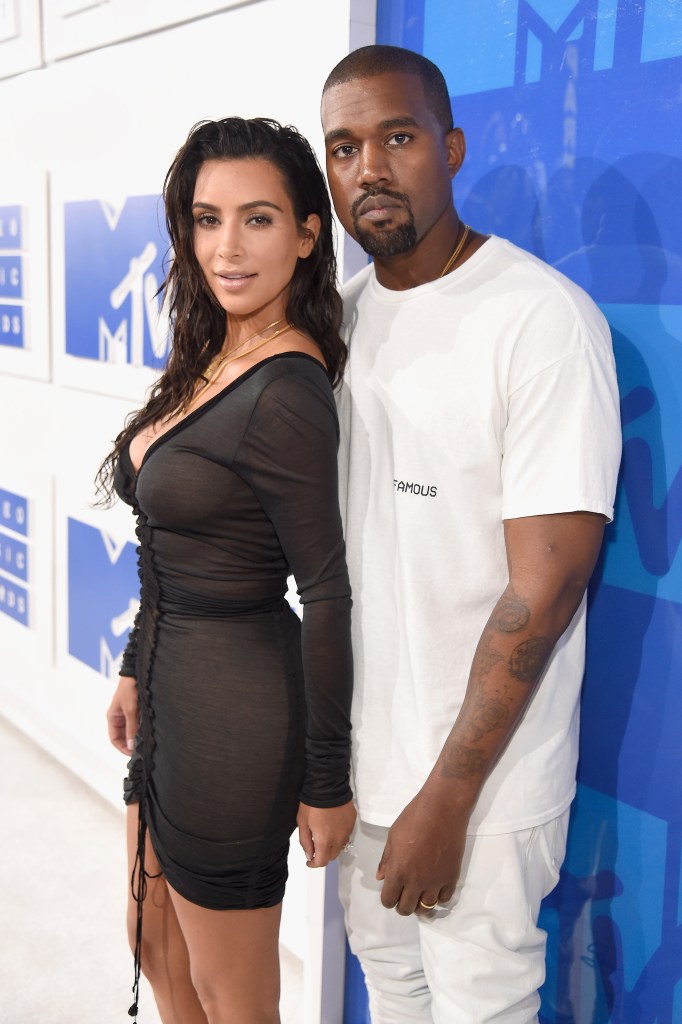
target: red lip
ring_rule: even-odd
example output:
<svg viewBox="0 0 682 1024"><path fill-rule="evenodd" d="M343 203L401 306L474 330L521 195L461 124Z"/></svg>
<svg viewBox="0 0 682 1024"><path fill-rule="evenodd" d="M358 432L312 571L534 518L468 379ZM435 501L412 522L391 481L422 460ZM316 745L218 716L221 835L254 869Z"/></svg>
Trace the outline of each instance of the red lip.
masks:
<svg viewBox="0 0 682 1024"><path fill-rule="evenodd" d="M395 208L399 208L402 204L388 196L378 195L369 197L361 203L357 209L357 214L361 216L366 214L374 210Z"/></svg>

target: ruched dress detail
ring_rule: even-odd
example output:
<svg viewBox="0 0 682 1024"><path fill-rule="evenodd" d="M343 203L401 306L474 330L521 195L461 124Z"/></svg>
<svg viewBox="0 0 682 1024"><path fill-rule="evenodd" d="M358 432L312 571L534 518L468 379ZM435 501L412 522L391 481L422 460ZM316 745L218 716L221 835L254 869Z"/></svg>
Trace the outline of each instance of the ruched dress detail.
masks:
<svg viewBox="0 0 682 1024"><path fill-rule="evenodd" d="M281 901L284 891L288 847L300 800L315 807L338 807L351 799L349 776L351 690L350 595L337 492L338 425L332 390L324 367L305 353L284 353L262 361L161 436L149 448L136 475L126 449L116 467L115 488L136 514L141 591L140 608L124 654L121 673L136 678L139 702L139 730L124 787L125 801L141 804L136 897L144 897L144 834L147 828L165 879L186 899L212 909L268 907ZM302 623L285 600L288 575L294 575L303 611Z"/></svg>

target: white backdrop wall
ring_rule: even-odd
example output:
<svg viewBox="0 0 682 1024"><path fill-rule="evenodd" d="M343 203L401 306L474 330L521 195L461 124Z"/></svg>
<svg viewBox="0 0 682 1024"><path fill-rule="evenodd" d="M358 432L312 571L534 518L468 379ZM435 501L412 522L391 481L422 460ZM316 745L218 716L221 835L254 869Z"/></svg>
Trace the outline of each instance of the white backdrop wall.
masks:
<svg viewBox="0 0 682 1024"><path fill-rule="evenodd" d="M101 46L103 39L125 36L120 21L70 32L66 17L55 20L55 0L46 0L41 36L38 0L19 0L3 7L0 33L0 228L4 211L22 207L22 291L14 300L24 313L25 347L0 346L0 711L114 804L119 805L124 760L107 744L104 716L114 682L71 654L69 644L69 538L99 530L111 565L130 556L134 537L129 509L118 506L106 512L92 510L94 472L129 411L139 404L152 370L111 367L109 388L95 359L65 359L63 202L70 199L103 200L115 211L125 196L159 194L168 165L195 121L232 114L270 116L296 125L322 154L318 99L327 72L349 49L374 39L374 0L253 0L245 3L151 4L157 19L130 29L147 33ZM306 1022L341 1020L335 1009L320 1010L324 874L305 872L296 857L283 928L283 942L306 963ZM164 9L172 23L184 9L225 8L184 23L162 27ZM97 602L98 568L86 552L81 566ZM341 985L339 964L327 966L329 992ZM16 613L16 593L28 597L27 626ZM13 518L27 500L28 525L23 534ZM108 0L123 16L131 0ZM18 553L29 565L20 574L11 559ZM0 267L9 247L0 230ZM61 0L62 14L83 5ZM93 244L92 261L102 256ZM74 52L91 44L101 48Z"/></svg>

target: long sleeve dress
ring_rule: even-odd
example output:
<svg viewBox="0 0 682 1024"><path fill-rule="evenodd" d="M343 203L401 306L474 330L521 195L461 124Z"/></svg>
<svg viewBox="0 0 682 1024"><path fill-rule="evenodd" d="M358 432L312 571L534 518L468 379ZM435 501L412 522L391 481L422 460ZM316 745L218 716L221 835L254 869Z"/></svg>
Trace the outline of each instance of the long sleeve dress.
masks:
<svg viewBox="0 0 682 1024"><path fill-rule="evenodd" d="M349 801L350 701L351 697L350 596L337 494L338 425L332 392L325 369L309 355L293 352L276 355L256 365L161 436L149 447L137 474L125 449L116 468L115 490L136 511L141 587L141 607L120 670L137 680L141 723L125 787L126 802L140 802L139 899L144 895L143 843L146 828L166 879L187 900L214 909L266 907L277 904L283 897L288 846L300 800L315 807L335 807ZM289 573L295 577L303 610L302 624L284 599Z"/></svg>

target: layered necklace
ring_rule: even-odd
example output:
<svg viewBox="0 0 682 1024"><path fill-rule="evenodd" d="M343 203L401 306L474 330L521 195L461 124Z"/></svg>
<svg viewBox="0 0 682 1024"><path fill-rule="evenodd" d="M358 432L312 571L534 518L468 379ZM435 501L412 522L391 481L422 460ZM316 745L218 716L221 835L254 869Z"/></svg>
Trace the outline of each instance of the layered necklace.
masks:
<svg viewBox="0 0 682 1024"><path fill-rule="evenodd" d="M203 394L209 388L215 384L226 366L235 360L256 351L290 329L292 325L284 318L280 318L251 335L234 348L223 354L219 353L211 362L202 376L204 382L191 395L179 410L181 415L185 414L193 402ZM262 334L271 331L267 335L255 344L248 348L249 343Z"/></svg>
<svg viewBox="0 0 682 1024"><path fill-rule="evenodd" d="M444 277L451 269L462 251L468 237L471 228L467 225L463 225L464 230L460 239L456 244L452 253L439 275L440 278Z"/></svg>

